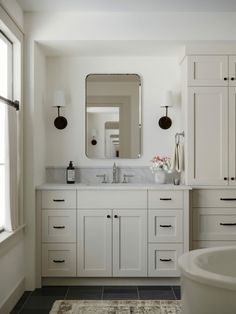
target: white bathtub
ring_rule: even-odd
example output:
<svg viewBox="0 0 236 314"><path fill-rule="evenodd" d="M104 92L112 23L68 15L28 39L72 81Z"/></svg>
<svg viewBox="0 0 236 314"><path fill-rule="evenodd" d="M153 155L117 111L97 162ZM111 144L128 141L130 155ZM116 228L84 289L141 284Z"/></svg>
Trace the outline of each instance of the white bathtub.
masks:
<svg viewBox="0 0 236 314"><path fill-rule="evenodd" d="M181 276L182 314L236 314L236 246L231 247L226 247L202 249L189 252L180 257L179 264Z"/></svg>

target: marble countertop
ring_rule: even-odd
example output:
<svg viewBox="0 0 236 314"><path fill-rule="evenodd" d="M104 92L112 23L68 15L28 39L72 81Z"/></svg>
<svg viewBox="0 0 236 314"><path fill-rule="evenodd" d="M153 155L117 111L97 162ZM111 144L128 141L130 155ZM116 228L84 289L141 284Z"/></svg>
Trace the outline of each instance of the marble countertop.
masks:
<svg viewBox="0 0 236 314"><path fill-rule="evenodd" d="M185 185L162 184L152 184L126 183L128 184L121 183L113 184L109 183L105 184L99 183L101 184L84 184L82 183L68 184L67 184L45 183L35 188L38 190L72 190L189 190L193 189L189 186Z"/></svg>

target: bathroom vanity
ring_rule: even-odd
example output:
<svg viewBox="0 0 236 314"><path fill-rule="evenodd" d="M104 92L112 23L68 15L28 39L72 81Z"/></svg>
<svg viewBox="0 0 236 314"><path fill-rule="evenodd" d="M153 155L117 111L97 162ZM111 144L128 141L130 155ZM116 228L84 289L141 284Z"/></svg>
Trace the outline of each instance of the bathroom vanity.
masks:
<svg viewBox="0 0 236 314"><path fill-rule="evenodd" d="M87 185L79 184L71 186L63 184L46 184L39 187L37 191L38 243L38 285L41 285L41 277L45 283L49 279L61 277L68 278L83 278L85 283L87 279L100 277L101 280L124 278L163 278L162 282L179 277L179 271L177 265L178 256L189 249L189 188L184 186L163 185L113 184Z"/></svg>

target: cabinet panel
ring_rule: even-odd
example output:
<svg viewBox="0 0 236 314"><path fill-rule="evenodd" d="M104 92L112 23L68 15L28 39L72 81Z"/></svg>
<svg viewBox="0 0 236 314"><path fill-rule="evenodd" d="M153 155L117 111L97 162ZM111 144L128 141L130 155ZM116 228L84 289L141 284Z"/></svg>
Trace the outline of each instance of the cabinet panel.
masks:
<svg viewBox="0 0 236 314"><path fill-rule="evenodd" d="M55 190L50 190L52 191L43 191L42 194L42 208L47 209L54 209L76 208L76 191Z"/></svg>
<svg viewBox="0 0 236 314"><path fill-rule="evenodd" d="M159 208L182 208L183 206L183 192L181 191L154 191L150 190L152 191L148 191L148 208L156 209Z"/></svg>
<svg viewBox="0 0 236 314"><path fill-rule="evenodd" d="M127 191L123 190L89 190L87 191L77 191L77 208L81 208L83 209L90 208L95 208L102 209L107 208L111 209L116 208L118 209L123 208L143 208L147 207L147 191L143 190L137 191L131 190Z"/></svg>
<svg viewBox="0 0 236 314"><path fill-rule="evenodd" d="M228 177L228 88L222 87L196 87L188 89L188 97L189 101L188 106L188 148L187 152L188 160L188 184L203 185L227 185L228 181L223 179Z"/></svg>
<svg viewBox="0 0 236 314"><path fill-rule="evenodd" d="M232 207L230 208L236 207L236 189L206 189L195 189L197 190L193 190L193 195L192 199L193 207L214 207L227 208Z"/></svg>
<svg viewBox="0 0 236 314"><path fill-rule="evenodd" d="M193 211L193 223L194 221L193 230L193 240L236 240L236 208L195 208Z"/></svg>
<svg viewBox="0 0 236 314"><path fill-rule="evenodd" d="M230 87L229 90L229 181L230 185L236 185L236 87ZM236 61L236 56L235 58L235 63Z"/></svg>
<svg viewBox="0 0 236 314"><path fill-rule="evenodd" d="M76 210L42 210L42 242L76 242Z"/></svg>
<svg viewBox="0 0 236 314"><path fill-rule="evenodd" d="M228 86L228 60L228 56L189 56L188 59L188 85L191 86ZM227 80L224 80L225 77Z"/></svg>
<svg viewBox="0 0 236 314"><path fill-rule="evenodd" d="M76 277L76 244L65 244L59 243L61 244L42 244L42 276L47 277Z"/></svg>
<svg viewBox="0 0 236 314"><path fill-rule="evenodd" d="M112 272L111 264L112 262L112 210L100 210L79 210L77 214L78 219L77 228L77 252L78 260L77 271L79 277L107 277L111 276Z"/></svg>
<svg viewBox="0 0 236 314"><path fill-rule="evenodd" d="M148 242L183 242L183 210L148 210Z"/></svg>
<svg viewBox="0 0 236 314"><path fill-rule="evenodd" d="M236 56L229 56L229 86L236 86Z"/></svg>
<svg viewBox="0 0 236 314"><path fill-rule="evenodd" d="M148 247L148 276L151 277L177 277L181 274L180 273L178 269L178 259L183 253L183 245L181 244L149 244Z"/></svg>
<svg viewBox="0 0 236 314"><path fill-rule="evenodd" d="M146 210L128 210L113 210L113 276L126 277L131 277L147 276L147 214Z"/></svg>

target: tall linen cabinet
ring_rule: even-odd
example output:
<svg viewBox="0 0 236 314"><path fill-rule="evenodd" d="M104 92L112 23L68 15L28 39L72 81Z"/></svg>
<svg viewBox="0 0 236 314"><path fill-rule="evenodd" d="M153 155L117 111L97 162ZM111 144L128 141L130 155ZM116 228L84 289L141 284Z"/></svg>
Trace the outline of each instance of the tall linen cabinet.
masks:
<svg viewBox="0 0 236 314"><path fill-rule="evenodd" d="M186 171L185 175L186 183L190 185L213 185L224 186L236 184L236 131L235 127L236 121L236 56L186 56L182 63L182 77L183 87L182 92L183 114L185 118L185 124L186 144L185 149Z"/></svg>

